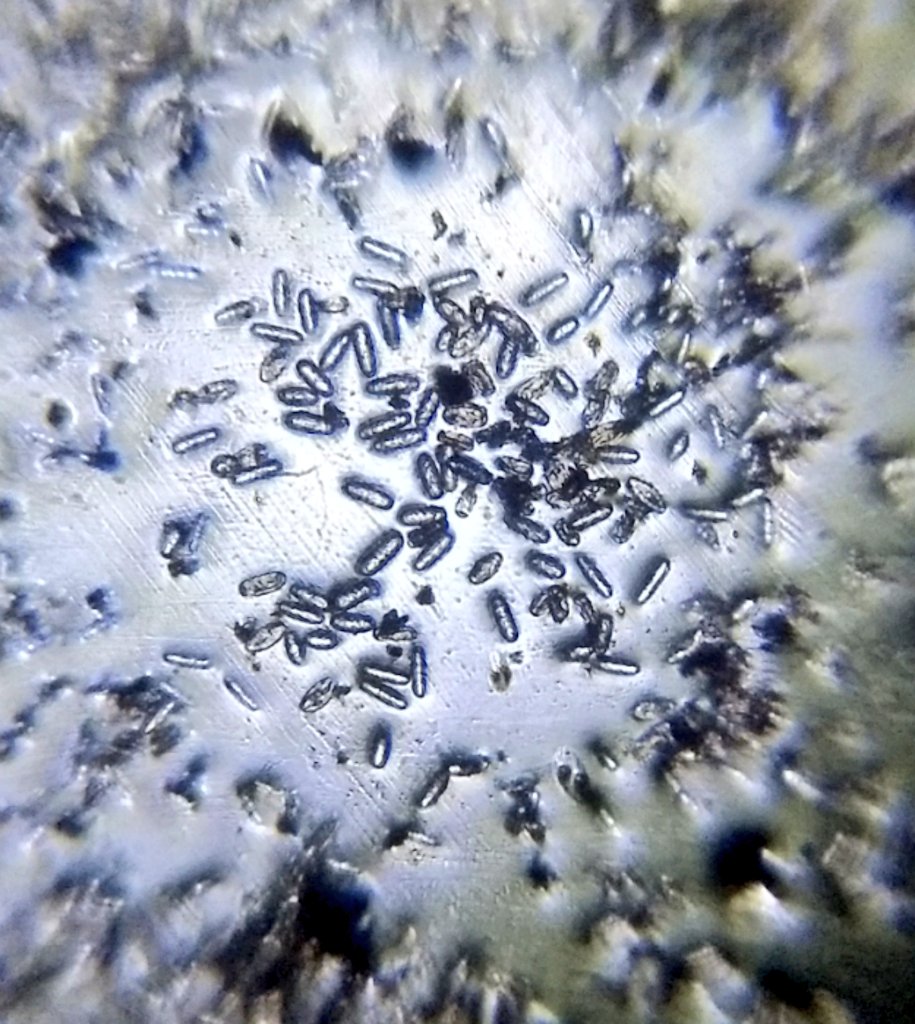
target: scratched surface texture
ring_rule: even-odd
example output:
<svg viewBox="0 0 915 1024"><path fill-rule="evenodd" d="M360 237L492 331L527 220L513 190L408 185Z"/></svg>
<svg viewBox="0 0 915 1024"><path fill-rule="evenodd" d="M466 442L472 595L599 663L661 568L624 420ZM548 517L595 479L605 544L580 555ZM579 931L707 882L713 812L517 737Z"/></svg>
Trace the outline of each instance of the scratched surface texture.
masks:
<svg viewBox="0 0 915 1024"><path fill-rule="evenodd" d="M8 0L0 15L0 1012L3 1022L598 1024L605 1022L904 1021L912 1011L915 866L913 639L915 171L911 12L905 3L590 2L158 3Z"/></svg>

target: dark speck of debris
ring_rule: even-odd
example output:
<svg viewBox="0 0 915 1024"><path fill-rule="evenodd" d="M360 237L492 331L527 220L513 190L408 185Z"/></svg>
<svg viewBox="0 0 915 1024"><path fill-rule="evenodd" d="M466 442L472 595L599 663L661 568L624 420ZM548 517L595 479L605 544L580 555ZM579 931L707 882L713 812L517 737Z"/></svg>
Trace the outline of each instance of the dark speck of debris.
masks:
<svg viewBox="0 0 915 1024"><path fill-rule="evenodd" d="M553 882L557 880L558 876L555 870L543 857L538 849L527 865L526 874L529 881L534 888L544 890L549 888Z"/></svg>
<svg viewBox="0 0 915 1024"><path fill-rule="evenodd" d="M53 400L47 405L46 416L47 423L55 429L61 429L70 422L72 415L70 408L66 403L59 400Z"/></svg>
<svg viewBox="0 0 915 1024"><path fill-rule="evenodd" d="M157 314L151 300L148 290L142 289L134 295L134 305L139 315L148 319L157 319Z"/></svg>
<svg viewBox="0 0 915 1024"><path fill-rule="evenodd" d="M416 599L418 604L426 606L434 604L435 600L434 592L431 586L425 585L416 593Z"/></svg>
<svg viewBox="0 0 915 1024"><path fill-rule="evenodd" d="M81 236L75 236L60 239L48 250L47 261L52 270L61 275L73 278L81 277L85 269L85 261L98 251L98 245L89 239Z"/></svg>
<svg viewBox="0 0 915 1024"><path fill-rule="evenodd" d="M110 591L103 587L99 587L92 590L86 597L86 604L99 615L104 616L110 613L111 609L111 596Z"/></svg>
<svg viewBox="0 0 915 1024"><path fill-rule="evenodd" d="M781 1002L800 1010L809 1010L814 1003L814 994L810 987L784 969L776 968L771 968L761 972L759 978L760 986Z"/></svg>
<svg viewBox="0 0 915 1024"><path fill-rule="evenodd" d="M406 842L414 828L413 824L409 822L400 822L392 825L385 839L384 844L384 849L392 849L401 846Z"/></svg>
<svg viewBox="0 0 915 1024"><path fill-rule="evenodd" d="M400 113L391 123L386 131L385 138L388 149L395 164L400 170L411 173L418 173L427 167L435 157L435 147L414 135L411 117L407 113Z"/></svg>
<svg viewBox="0 0 915 1024"><path fill-rule="evenodd" d="M769 884L773 879L763 860L762 854L770 838L759 828L742 826L733 829L719 836L714 842L710 851L708 867L710 884L717 890L726 895L746 886L756 883Z"/></svg>
<svg viewBox="0 0 915 1024"><path fill-rule="evenodd" d="M445 366L438 366L435 371L435 381L437 390L443 406L447 407L465 404L471 400L474 396L472 383L466 376Z"/></svg>
<svg viewBox="0 0 915 1024"><path fill-rule="evenodd" d="M314 165L322 165L324 161L323 153L317 148L311 134L301 123L282 111L276 111L270 119L266 131L267 141L273 156L280 162L288 165L298 160L304 160Z"/></svg>

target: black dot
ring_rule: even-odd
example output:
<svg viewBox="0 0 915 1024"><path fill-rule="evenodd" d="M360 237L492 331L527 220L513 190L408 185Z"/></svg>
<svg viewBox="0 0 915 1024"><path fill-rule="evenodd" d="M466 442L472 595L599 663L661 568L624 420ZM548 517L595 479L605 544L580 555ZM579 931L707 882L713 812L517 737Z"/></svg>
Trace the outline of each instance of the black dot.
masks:
<svg viewBox="0 0 915 1024"><path fill-rule="evenodd" d="M278 161L287 164L302 159L312 164L320 166L324 161L323 155L317 147L311 134L305 127L282 112L278 112L273 117L267 129L267 139L271 152Z"/></svg>
<svg viewBox="0 0 915 1024"><path fill-rule="evenodd" d="M415 174L422 170L432 162L436 154L434 146L415 136L411 128L409 118L401 115L390 125L386 133L386 142L393 161L400 170Z"/></svg>
<svg viewBox="0 0 915 1024"><path fill-rule="evenodd" d="M425 304L425 299L422 292L414 286L409 286L401 292L401 301L403 308L403 314L409 323L416 323L422 316Z"/></svg>
<svg viewBox="0 0 915 1024"><path fill-rule="evenodd" d="M434 604L435 600L434 592L431 586L425 585L416 594L416 600L418 604L426 606Z"/></svg>
<svg viewBox="0 0 915 1024"><path fill-rule="evenodd" d="M404 844L409 837L413 828L410 822L401 822L393 825L390 829L385 839L384 844L384 849L390 849L398 847Z"/></svg>
<svg viewBox="0 0 915 1024"><path fill-rule="evenodd" d="M103 587L99 587L92 590L86 597L86 604L94 611L100 615L105 615L110 609L110 604L111 596L109 591Z"/></svg>
<svg viewBox="0 0 915 1024"><path fill-rule="evenodd" d="M576 466L569 474L562 484L559 490L559 495L563 500L570 501L574 499L591 481L585 468L581 466Z"/></svg>
<svg viewBox="0 0 915 1024"><path fill-rule="evenodd" d="M46 419L48 424L54 428L59 429L65 426L70 422L72 414L68 405L60 400L52 400L48 405L46 412Z"/></svg>
<svg viewBox="0 0 915 1024"><path fill-rule="evenodd" d="M713 844L709 858L709 879L711 884L720 891L728 893L754 883L769 884L773 879L762 858L763 851L770 839L763 830L752 827L737 827L717 837Z"/></svg>
<svg viewBox="0 0 915 1024"><path fill-rule="evenodd" d="M72 810L62 815L53 825L61 834L71 838L76 838L81 836L87 831L88 823L86 819L85 814L82 810Z"/></svg>
<svg viewBox="0 0 915 1024"><path fill-rule="evenodd" d="M542 856L537 850L527 865L526 874L528 879L532 886L539 889L548 889L558 876L555 870Z"/></svg>
<svg viewBox="0 0 915 1024"><path fill-rule="evenodd" d="M61 239L50 248L47 254L47 261L52 270L59 274L74 278L82 276L86 259L98 252L98 246L90 240L81 236L75 236Z"/></svg>
<svg viewBox="0 0 915 1024"><path fill-rule="evenodd" d="M142 316L148 319L156 319L157 315L148 291L144 289L136 293L134 297L134 305L138 313Z"/></svg>
<svg viewBox="0 0 915 1024"><path fill-rule="evenodd" d="M760 986L781 1002L800 1010L808 1010L812 1005L814 996L811 988L787 970L780 968L771 968L762 972L759 977Z"/></svg>
<svg viewBox="0 0 915 1024"><path fill-rule="evenodd" d="M436 388L442 403L445 407L465 404L471 400L474 394L471 381L461 373L444 366L440 366L435 369L434 373Z"/></svg>

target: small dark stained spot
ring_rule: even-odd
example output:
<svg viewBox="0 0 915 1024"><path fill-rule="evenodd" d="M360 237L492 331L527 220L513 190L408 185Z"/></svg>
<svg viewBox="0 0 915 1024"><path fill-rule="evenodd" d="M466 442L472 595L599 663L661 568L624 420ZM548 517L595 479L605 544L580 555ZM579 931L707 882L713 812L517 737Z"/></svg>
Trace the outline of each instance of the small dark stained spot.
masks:
<svg viewBox="0 0 915 1024"><path fill-rule="evenodd" d="M538 849L528 863L526 873L528 879L532 886L538 889L546 890L558 879L558 875L554 868L544 859L540 851Z"/></svg>
<svg viewBox="0 0 915 1024"><path fill-rule="evenodd" d="M881 192L881 199L884 204L894 210L901 213L915 213L915 169L896 178L884 187Z"/></svg>
<svg viewBox="0 0 915 1024"><path fill-rule="evenodd" d="M770 884L774 879L761 856L769 840L769 836L761 828L738 826L720 835L714 840L709 854L708 867L709 882L719 893L728 894L754 883Z"/></svg>
<svg viewBox="0 0 915 1024"><path fill-rule="evenodd" d="M85 263L87 259L97 253L98 247L95 242L82 236L64 237L52 245L47 254L47 261L52 270L61 275L73 278L81 277L85 270Z"/></svg>
<svg viewBox="0 0 915 1024"><path fill-rule="evenodd" d="M319 167L324 161L323 155L315 144L313 136L301 122L279 109L269 118L266 131L267 141L273 156L282 163L289 165L298 160L304 160Z"/></svg>
<svg viewBox="0 0 915 1024"><path fill-rule="evenodd" d="M646 100L649 106L656 107L664 103L669 94L671 85L673 80L673 75L670 68L663 68L656 77L647 96Z"/></svg>
<svg viewBox="0 0 915 1024"><path fill-rule="evenodd" d="M86 597L86 604L99 615L107 615L111 610L111 594L106 588L98 587L89 592Z"/></svg>
<svg viewBox="0 0 915 1024"><path fill-rule="evenodd" d="M398 822L391 826L384 841L384 849L390 849L395 848L404 844L410 836L413 826L410 822Z"/></svg>
<svg viewBox="0 0 915 1024"><path fill-rule="evenodd" d="M385 140L393 161L400 170L411 173L417 173L426 168L433 160L436 154L435 147L416 135L410 116L401 112L391 123L386 131Z"/></svg>
<svg viewBox="0 0 915 1024"><path fill-rule="evenodd" d="M57 831L69 838L77 838L83 835L87 830L89 824L84 811L80 809L76 809L64 813L62 816L55 821L54 826Z"/></svg>
<svg viewBox="0 0 915 1024"><path fill-rule="evenodd" d="M425 302L425 298L421 290L414 286L408 286L400 291L399 300L404 316L409 323L414 324L421 318L424 310Z"/></svg>
<svg viewBox="0 0 915 1024"><path fill-rule="evenodd" d="M142 289L134 295L134 306L140 316L149 319L157 319L157 314L152 302L150 294L147 289Z"/></svg>
<svg viewBox="0 0 915 1024"><path fill-rule="evenodd" d="M418 604L426 606L434 604L435 600L434 592L431 586L425 585L416 593L416 599Z"/></svg>
<svg viewBox="0 0 915 1024"><path fill-rule="evenodd" d="M46 420L49 425L56 429L60 429L68 424L73 416L70 408L65 402L58 400L53 400L48 403L46 411Z"/></svg>
<svg viewBox="0 0 915 1024"><path fill-rule="evenodd" d="M809 1010L813 1004L814 994L811 988L790 972L782 968L770 968L761 972L759 976L759 983L762 988L779 1001L800 1010Z"/></svg>

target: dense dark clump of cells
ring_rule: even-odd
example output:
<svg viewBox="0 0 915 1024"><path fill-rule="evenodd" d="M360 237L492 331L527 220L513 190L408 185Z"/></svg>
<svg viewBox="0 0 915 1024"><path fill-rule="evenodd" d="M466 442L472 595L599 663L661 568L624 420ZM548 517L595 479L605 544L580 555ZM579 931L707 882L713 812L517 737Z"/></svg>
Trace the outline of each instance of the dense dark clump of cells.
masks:
<svg viewBox="0 0 915 1024"><path fill-rule="evenodd" d="M164 758L180 744L185 734L184 723L185 701L164 678L144 674L133 679L107 679L82 690L87 699L83 714L75 720L73 735L66 754L73 775L54 784L51 789L37 794L27 791L4 805L4 815L40 823L69 838L81 837L90 831L103 809L118 776L125 766L138 758ZM36 696L16 713L11 724L0 730L0 761L16 757L21 751L21 741L38 730L45 718L58 712L61 699L76 700L75 693L80 688L75 680L64 676L50 679L37 688ZM190 797L195 764L193 758L188 762L185 777L175 776L171 782Z"/></svg>
<svg viewBox="0 0 915 1024"><path fill-rule="evenodd" d="M691 612L700 618L696 627L682 637L671 649L668 660L692 683L696 694L677 702L641 701L632 708L633 718L652 722L639 741L639 747L650 759L651 768L658 778L695 759L724 762L728 750L774 731L781 718L783 697L770 685L756 681L750 665L755 655L735 639L735 610L751 603L754 613L749 623L760 653L769 654L790 642L796 631L792 621L799 613L796 601L790 598L780 605L757 598L741 598L735 606L707 596L696 600Z"/></svg>
<svg viewBox="0 0 915 1024"><path fill-rule="evenodd" d="M323 850L329 835L325 829L304 840L302 851L290 860L277 875L272 886L241 922L217 954L214 966L225 975L227 986L241 994L246 1003L274 991L290 1010L300 996L296 989L302 959L311 943L319 953L340 959L346 966L351 981L370 973L377 959L377 944L371 912L371 893L354 872L329 860Z"/></svg>

